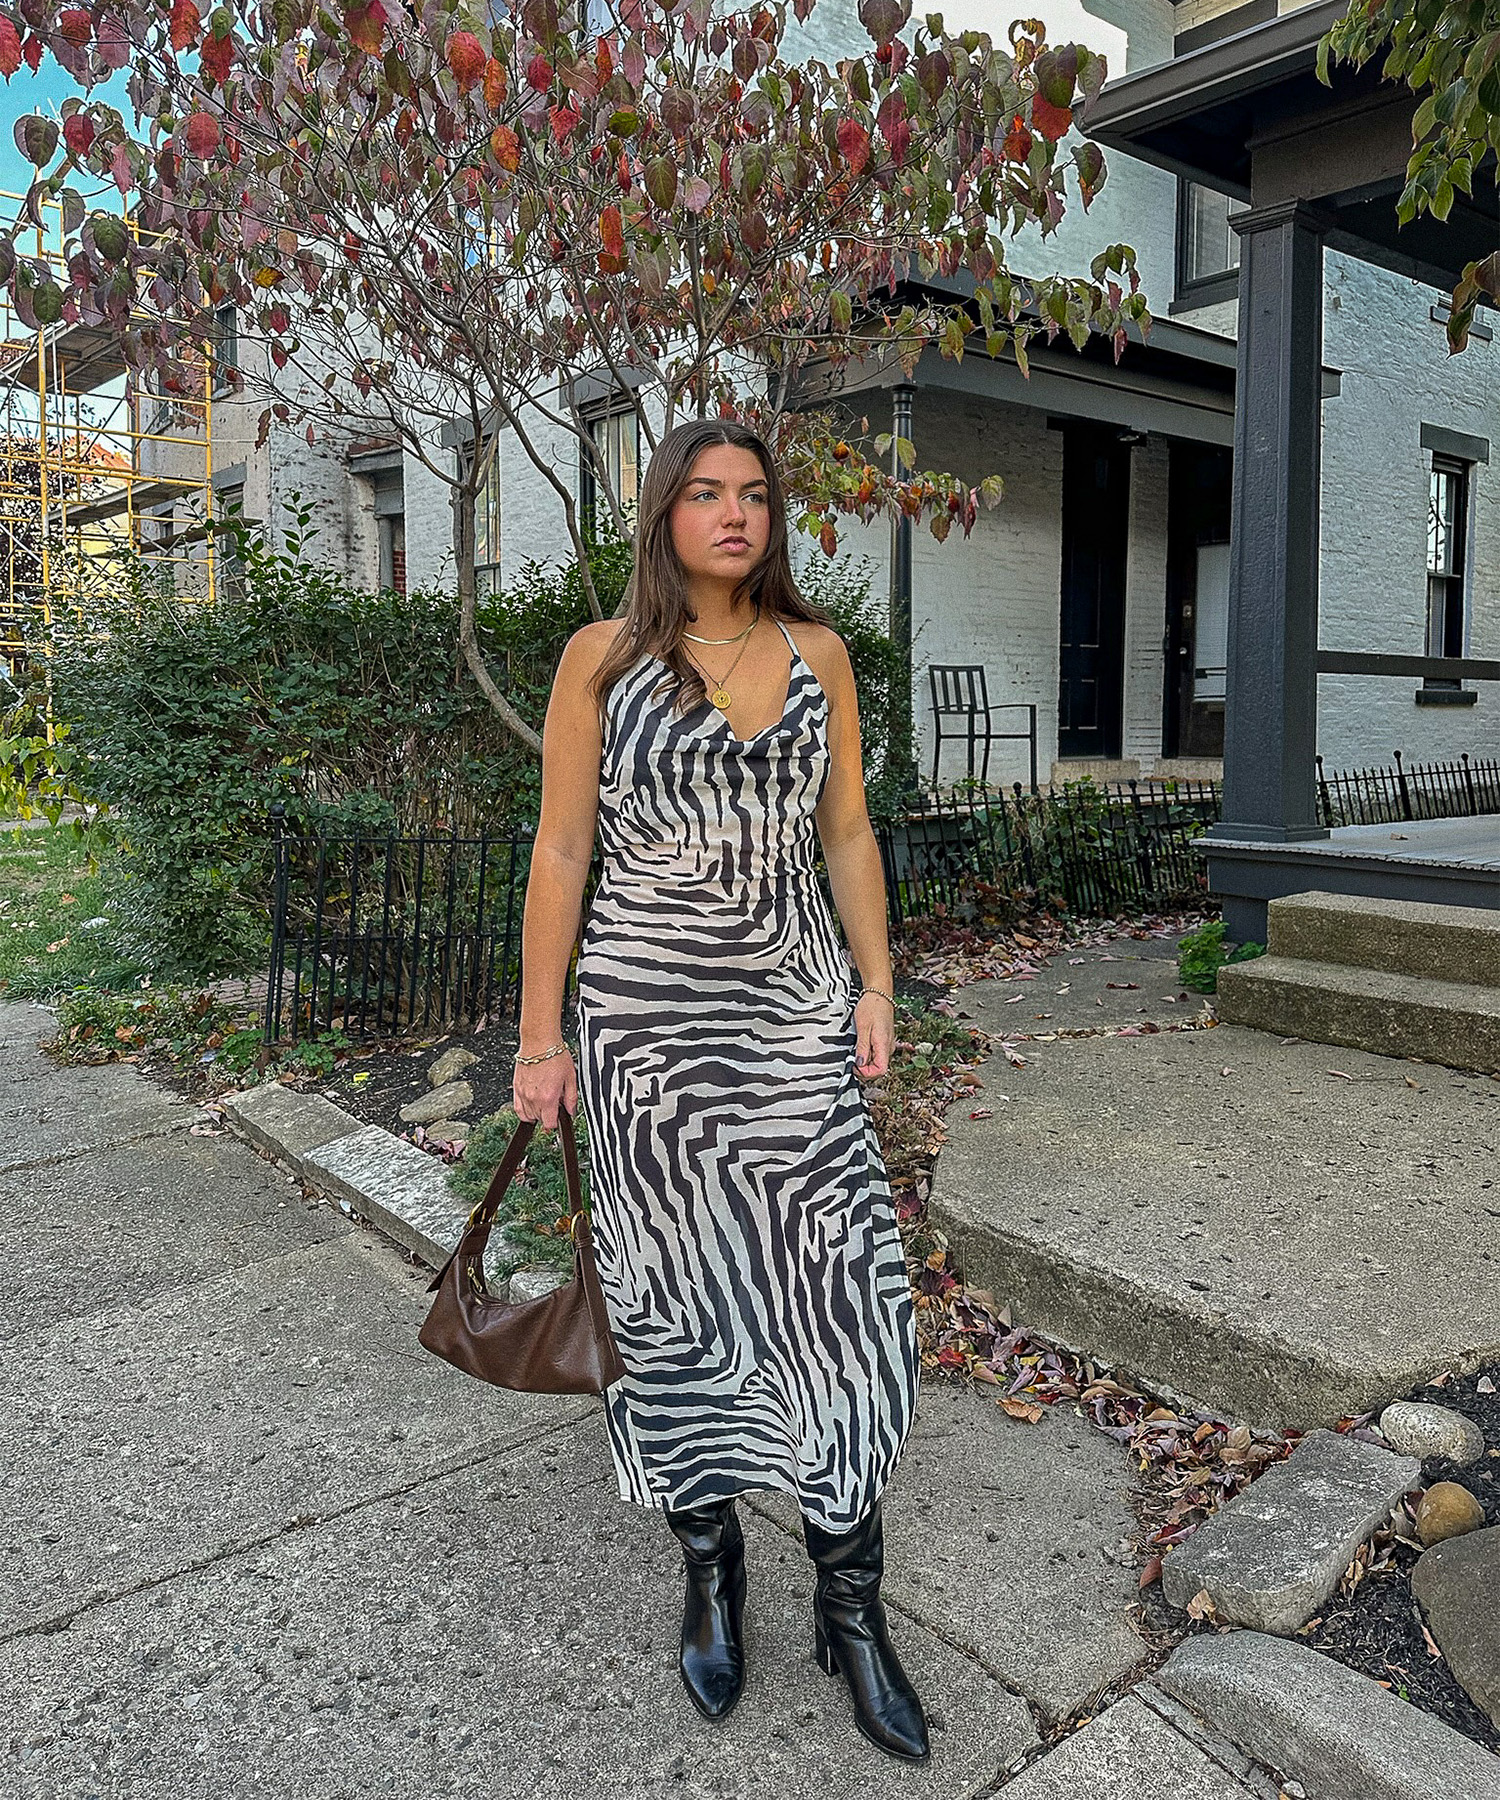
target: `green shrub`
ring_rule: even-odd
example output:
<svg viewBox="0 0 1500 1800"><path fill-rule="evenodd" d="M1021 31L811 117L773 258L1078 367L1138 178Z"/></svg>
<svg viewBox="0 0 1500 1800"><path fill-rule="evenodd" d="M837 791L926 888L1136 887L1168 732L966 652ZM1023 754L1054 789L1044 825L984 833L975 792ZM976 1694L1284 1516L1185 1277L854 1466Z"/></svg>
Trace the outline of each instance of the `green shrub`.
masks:
<svg viewBox="0 0 1500 1800"><path fill-rule="evenodd" d="M540 759L507 729L473 679L458 644L458 604L449 590L365 592L313 557L313 509L293 494L279 548L262 529L229 522L238 542L236 578L210 604L163 593L143 559L129 564L125 589L88 616L58 618L29 661L30 685L0 722L0 762L43 803L84 794L104 809L100 885L111 954L162 979L201 983L265 966L274 862L273 803L282 807L285 830L404 835L452 830L460 835L534 829L540 806ZM590 617L578 569L530 562L475 610L478 639L487 666L521 716L539 730L563 643ZM874 815L889 803L880 785L894 656L869 591L869 573L812 560L803 576L805 591L829 605L856 668ZM606 617L619 610L630 574L631 550L607 534L592 543L589 569ZM48 703L60 740L43 756L34 723Z"/></svg>
<svg viewBox="0 0 1500 1800"><path fill-rule="evenodd" d="M902 815L899 778L889 765L889 717L891 694L899 678L900 658L888 632L886 604L871 593L872 568L867 558L831 563L819 553L811 554L796 572L798 586L805 598L828 608L832 623L848 650L856 688L867 805L872 822L893 821Z"/></svg>
<svg viewBox="0 0 1500 1800"><path fill-rule="evenodd" d="M465 835L535 824L540 774L534 754L508 731L472 679L458 647L457 603L443 590L364 592L308 556L312 511L294 500L282 550L246 527L237 586L210 605L159 593L138 569L126 591L89 618L59 620L32 661L34 686L50 683L53 714L67 732L73 779L111 814L112 841L102 880L116 954L168 978L196 981L250 971L265 960L273 859L269 807L280 801L287 829L403 834L451 829ZM486 660L522 714L539 727L560 646L588 614L576 573L556 577L528 564L516 587L480 608L477 631ZM620 545L599 545L595 578L607 602L617 603L625 582ZM31 693L16 704L18 716L39 697ZM17 736L16 757L31 754Z"/></svg>
<svg viewBox="0 0 1500 1800"><path fill-rule="evenodd" d="M1185 987L1207 994L1216 992L1218 972L1223 966L1255 958L1265 953L1265 946L1250 940L1227 951L1224 944L1225 927L1223 921L1210 921L1196 931L1188 934L1180 941L1178 962L1179 978Z"/></svg>

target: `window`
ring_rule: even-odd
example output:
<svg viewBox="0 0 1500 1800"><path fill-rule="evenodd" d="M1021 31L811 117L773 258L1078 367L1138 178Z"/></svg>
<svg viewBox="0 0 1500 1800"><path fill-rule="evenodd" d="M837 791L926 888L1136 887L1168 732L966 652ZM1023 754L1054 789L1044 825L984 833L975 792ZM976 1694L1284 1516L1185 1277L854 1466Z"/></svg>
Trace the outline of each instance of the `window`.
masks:
<svg viewBox="0 0 1500 1800"><path fill-rule="evenodd" d="M502 540L500 448L498 434L489 445L486 470L475 497L475 541L476 593L481 598L499 591L501 580ZM404 530L403 526L402 559L402 578L404 582Z"/></svg>
<svg viewBox="0 0 1500 1800"><path fill-rule="evenodd" d="M1193 182L1184 181L1179 184L1178 249L1177 287L1179 304L1197 305L1234 297L1236 291L1240 241L1228 222L1232 216L1246 210L1246 204Z"/></svg>
<svg viewBox="0 0 1500 1800"><path fill-rule="evenodd" d="M639 499L639 419L634 406L602 414L589 422L590 433L605 467L610 485L627 519L633 512ZM599 492L595 472L586 454L580 454L580 506L584 516L584 529L592 535L598 523L608 526L612 521L608 498Z"/></svg>
<svg viewBox="0 0 1500 1800"><path fill-rule="evenodd" d="M211 397L216 398L232 389L232 382L224 378L220 371L238 368L237 307L232 300L216 308L213 347L214 382Z"/></svg>
<svg viewBox="0 0 1500 1800"><path fill-rule="evenodd" d="M1465 651L1468 607L1467 564L1470 464L1454 458L1434 453L1430 472L1427 544L1427 655L1437 657L1461 657ZM1458 680L1429 678L1425 686L1458 689Z"/></svg>
<svg viewBox="0 0 1500 1800"><path fill-rule="evenodd" d="M214 535L213 542L216 546L218 579L222 596L236 602L242 601L245 594L245 568L238 531L221 531ZM214 507L217 518L243 522L244 488L243 483L218 489L215 494Z"/></svg>

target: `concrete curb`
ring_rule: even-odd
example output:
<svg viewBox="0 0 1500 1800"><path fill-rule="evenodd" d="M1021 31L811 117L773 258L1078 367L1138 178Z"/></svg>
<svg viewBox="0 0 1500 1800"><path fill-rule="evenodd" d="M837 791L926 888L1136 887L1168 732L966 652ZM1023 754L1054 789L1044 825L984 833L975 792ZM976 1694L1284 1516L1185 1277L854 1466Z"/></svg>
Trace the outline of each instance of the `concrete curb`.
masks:
<svg viewBox="0 0 1500 1800"><path fill-rule="evenodd" d="M302 1093L272 1081L223 1097L220 1103L230 1124L246 1140L291 1168L306 1182L436 1270L447 1260L463 1231L469 1213L449 1189L444 1164L379 1126L367 1125L320 1095ZM533 1299L559 1285L564 1278L552 1270L522 1268L511 1279L508 1296L514 1302ZM501 1230L495 1230L490 1239L491 1251L503 1257L521 1253Z"/></svg>
<svg viewBox="0 0 1500 1800"><path fill-rule="evenodd" d="M1157 1686L1189 1708L1252 1757L1295 1781L1319 1800L1500 1800L1500 1760L1458 1731L1380 1687L1375 1681L1300 1644L1248 1630L1192 1637L1177 1647L1154 1679Z"/></svg>

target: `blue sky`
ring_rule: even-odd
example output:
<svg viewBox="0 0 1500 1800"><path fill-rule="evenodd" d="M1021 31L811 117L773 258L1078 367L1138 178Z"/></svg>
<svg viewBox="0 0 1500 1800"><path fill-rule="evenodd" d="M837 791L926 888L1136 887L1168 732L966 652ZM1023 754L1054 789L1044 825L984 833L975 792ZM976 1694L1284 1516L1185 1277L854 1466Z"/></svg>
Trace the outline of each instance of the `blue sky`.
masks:
<svg viewBox="0 0 1500 1800"><path fill-rule="evenodd" d="M46 55L36 75L24 64L7 82L0 80L0 120L4 120L0 136L0 189L8 193L24 193L36 172L16 148L13 128L17 119L31 112L57 118L60 102L70 94L81 92L68 74ZM107 83L94 90L93 97L117 106L129 119L131 111L126 88L128 70L116 71ZM111 185L108 190L119 204L118 190ZM88 195L94 184L92 178L83 191ZM11 208L5 208L6 216L11 216ZM101 197L99 204L109 204Z"/></svg>

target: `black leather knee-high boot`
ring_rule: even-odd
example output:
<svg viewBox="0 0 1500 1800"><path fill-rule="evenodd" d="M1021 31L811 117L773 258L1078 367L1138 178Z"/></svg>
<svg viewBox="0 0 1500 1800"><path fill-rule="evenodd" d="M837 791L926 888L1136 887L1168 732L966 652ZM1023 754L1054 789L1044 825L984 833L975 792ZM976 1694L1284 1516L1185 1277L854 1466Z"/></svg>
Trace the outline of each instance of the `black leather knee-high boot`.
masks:
<svg viewBox="0 0 1500 1800"><path fill-rule="evenodd" d="M701 1712L711 1718L723 1718L739 1699L745 1677L741 1622L746 1589L743 1534L732 1498L694 1509L666 1509L667 1523L682 1544L687 1578L679 1668L688 1693Z"/></svg>
<svg viewBox="0 0 1500 1800"><path fill-rule="evenodd" d="M923 1707L889 1640L879 1590L883 1569L882 1511L878 1502L848 1533L833 1535L803 1516L806 1547L817 1568L814 1601L815 1644L818 1661L828 1675L842 1673L852 1698L857 1725L863 1734L886 1752L916 1762L928 1760L929 1744Z"/></svg>

